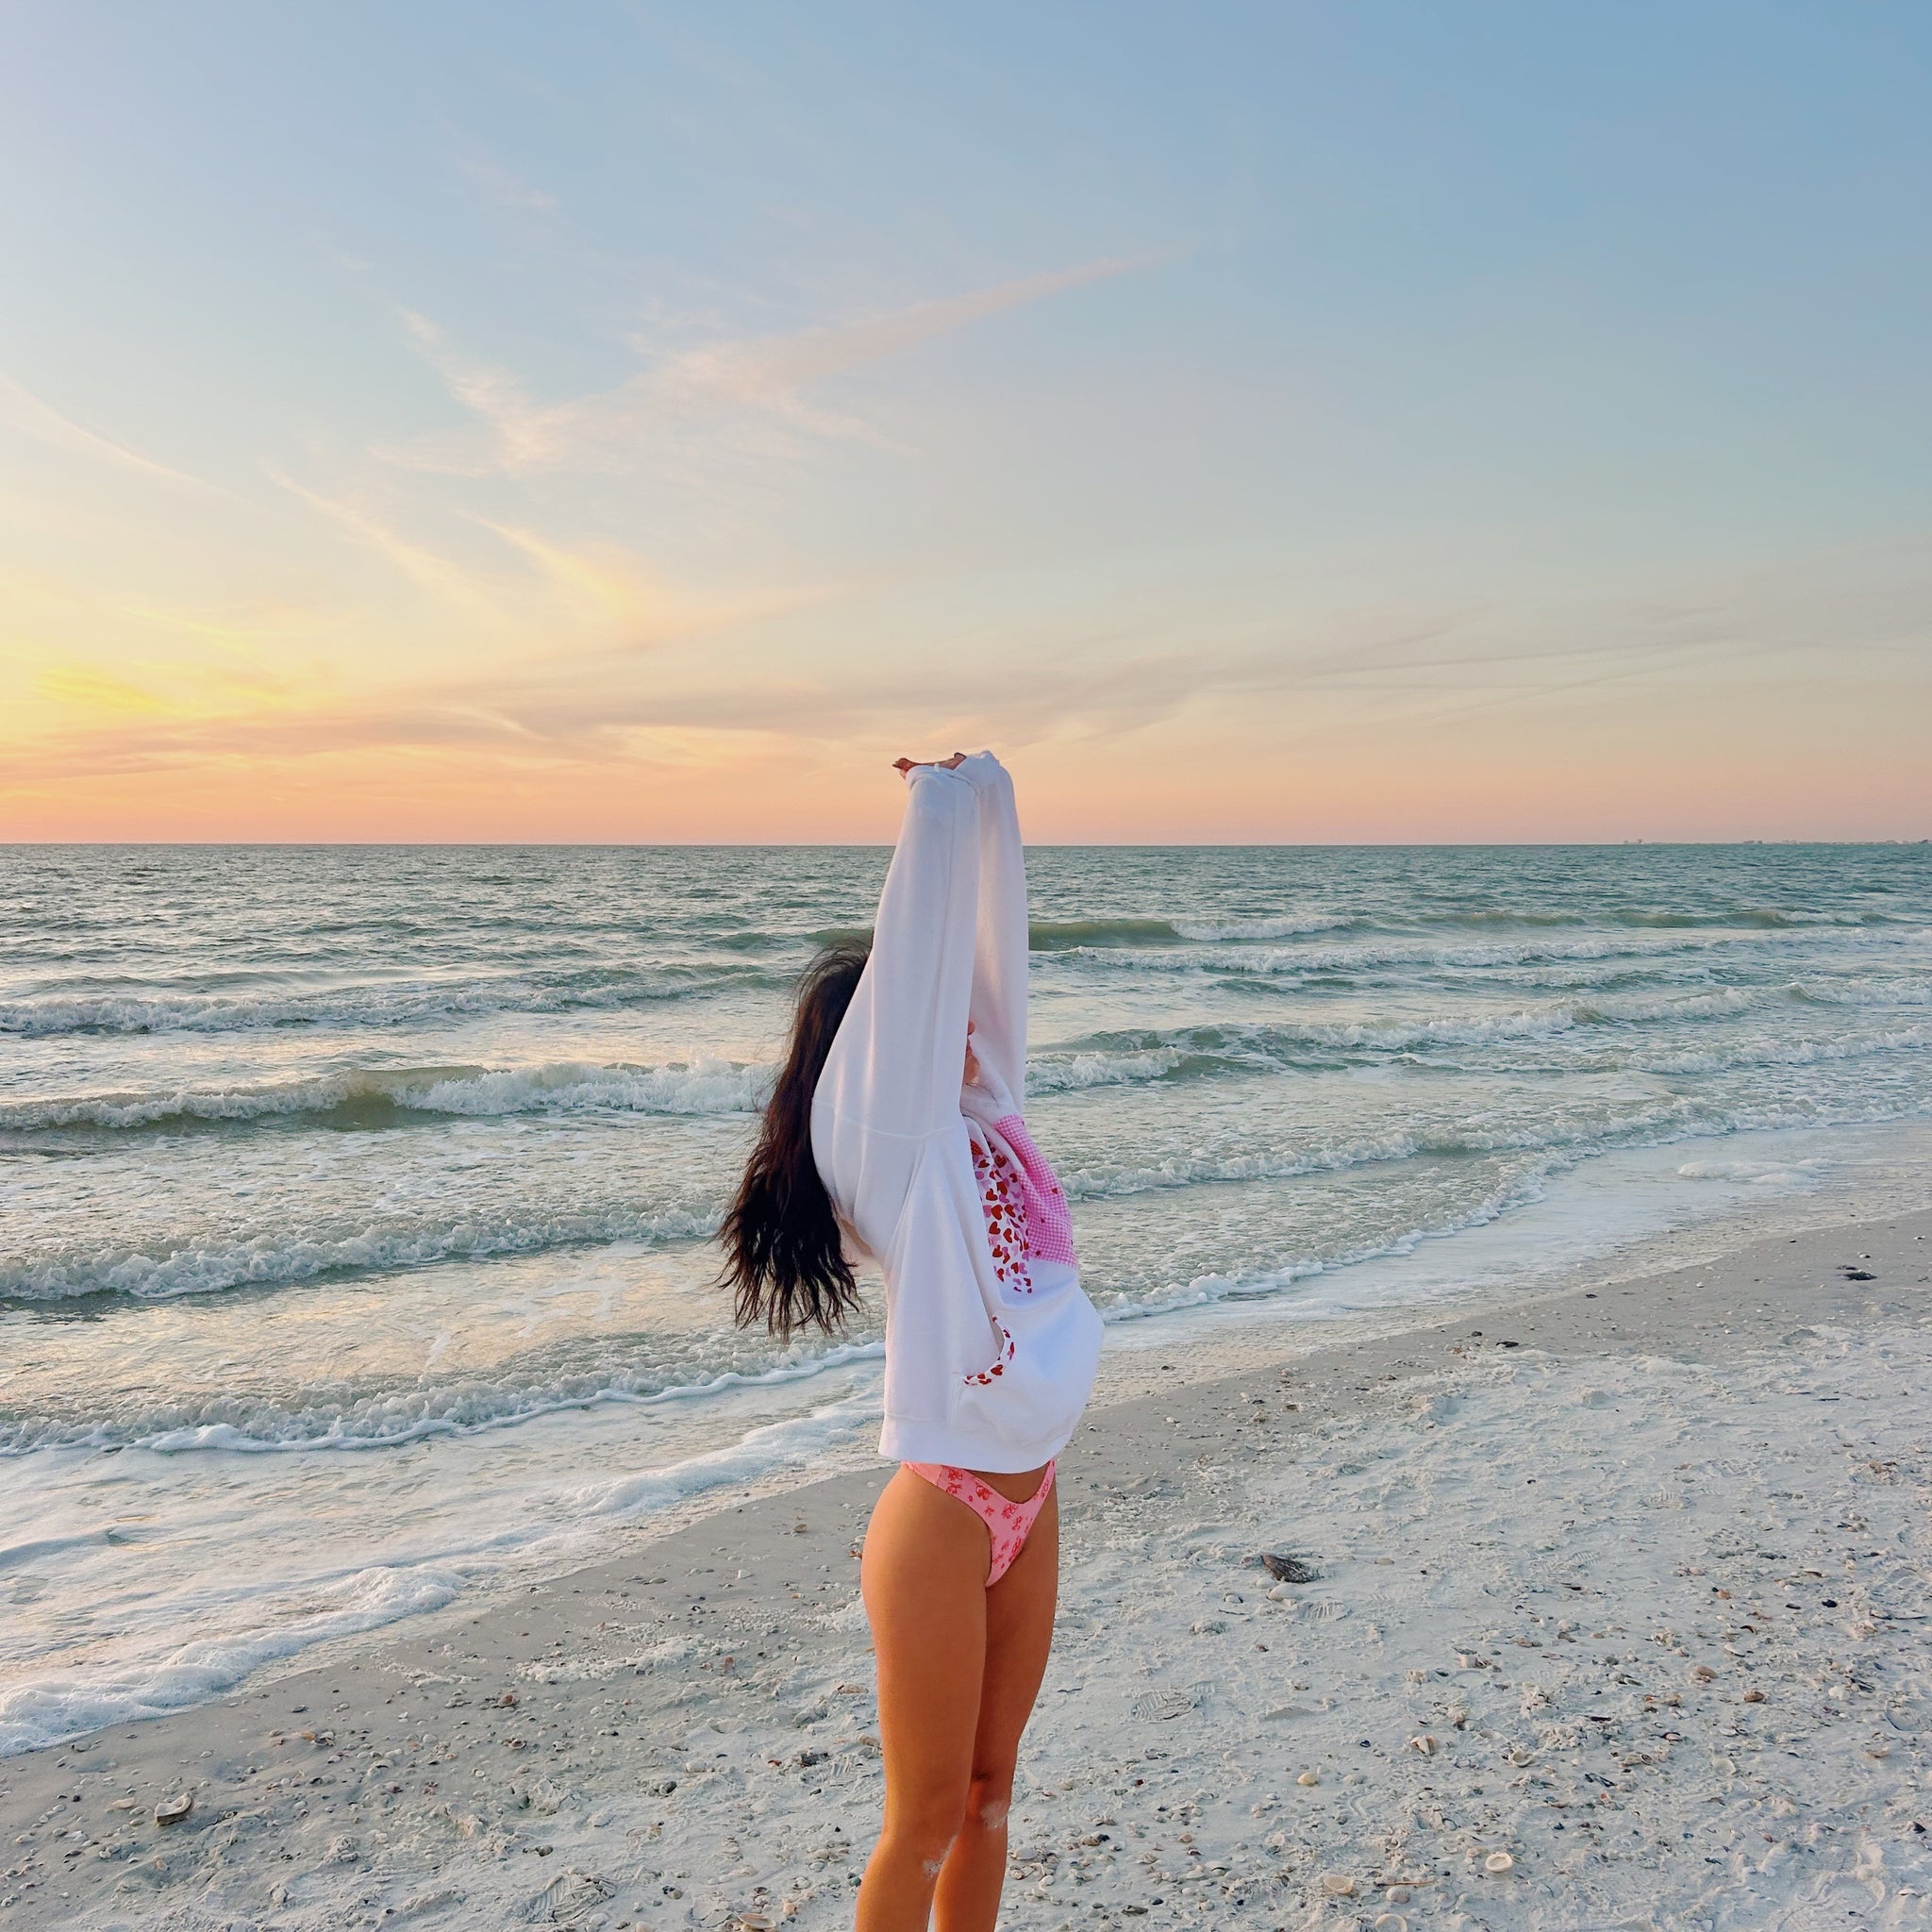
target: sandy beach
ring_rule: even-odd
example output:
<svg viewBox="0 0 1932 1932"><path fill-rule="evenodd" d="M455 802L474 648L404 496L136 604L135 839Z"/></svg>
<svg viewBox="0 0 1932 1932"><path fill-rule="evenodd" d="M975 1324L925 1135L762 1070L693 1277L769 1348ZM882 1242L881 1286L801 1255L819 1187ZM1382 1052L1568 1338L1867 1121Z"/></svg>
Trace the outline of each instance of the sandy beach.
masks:
<svg viewBox="0 0 1932 1932"><path fill-rule="evenodd" d="M1023 1763L1005 1924L1564 1927L1907 1926L1932 1922L1932 1212L1764 1240L1660 1274L1630 1256L1615 1276L1399 1335L1256 1361L1208 1381L1154 1349L1138 1365L1153 1391L1093 1409L1064 1462L1066 1574L1057 1649ZM487 1610L367 1640L242 1696L0 1765L5 1921L17 1928L640 1927L844 1924L880 1797L856 1541L883 1472L873 1468L741 1502Z"/></svg>

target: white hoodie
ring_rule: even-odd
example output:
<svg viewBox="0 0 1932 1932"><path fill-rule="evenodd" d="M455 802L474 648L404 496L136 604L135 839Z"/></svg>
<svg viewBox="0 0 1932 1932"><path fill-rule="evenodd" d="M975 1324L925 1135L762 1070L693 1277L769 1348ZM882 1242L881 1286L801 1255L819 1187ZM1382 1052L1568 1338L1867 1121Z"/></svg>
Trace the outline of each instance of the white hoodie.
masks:
<svg viewBox="0 0 1932 1932"><path fill-rule="evenodd" d="M1062 1196L1023 1124L1028 935L1024 861L1010 778L991 754L979 753L956 768L913 767L905 822L882 893L871 956L813 1095L814 1158L843 1225L881 1265L887 1294L884 1457L998 1473L1030 1472L1057 1455L1070 1439L1091 1391L1101 1339L1100 1319L1079 1286ZM962 1087L969 1018L981 1078Z"/></svg>

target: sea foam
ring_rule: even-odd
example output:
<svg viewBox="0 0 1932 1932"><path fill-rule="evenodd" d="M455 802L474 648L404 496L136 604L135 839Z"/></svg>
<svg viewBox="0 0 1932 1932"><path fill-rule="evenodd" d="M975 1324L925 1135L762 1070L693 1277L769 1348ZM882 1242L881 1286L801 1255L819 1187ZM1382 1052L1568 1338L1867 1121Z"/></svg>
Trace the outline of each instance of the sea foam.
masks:
<svg viewBox="0 0 1932 1932"><path fill-rule="evenodd" d="M466 1588L461 1574L437 1565L415 1568L375 1566L304 1591L308 1607L286 1607L286 1614L266 1627L194 1639L143 1662L117 1666L57 1670L0 1686L0 1757L39 1749L120 1723L138 1721L208 1701L233 1689L264 1666L332 1640L360 1634L447 1606Z"/></svg>

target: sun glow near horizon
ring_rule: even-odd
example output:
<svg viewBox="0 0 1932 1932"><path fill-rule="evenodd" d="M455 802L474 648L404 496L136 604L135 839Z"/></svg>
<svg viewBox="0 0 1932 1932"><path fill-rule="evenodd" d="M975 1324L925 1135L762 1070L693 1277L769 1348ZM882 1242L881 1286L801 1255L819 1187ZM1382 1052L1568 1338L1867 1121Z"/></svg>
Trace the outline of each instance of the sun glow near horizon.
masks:
<svg viewBox="0 0 1932 1932"><path fill-rule="evenodd" d="M0 340L0 838L28 839L793 841L890 839L898 808L890 758L992 743L1022 775L1032 839L1138 841L1923 837L1932 826L1925 254L1910 216L1927 180L1928 134L1910 110L1932 37L1913 25L1782 16L1740 47L1714 18L1654 63L1661 10L1592 23L1508 8L1508 52L1407 8L1293 9L1264 25L1074 10L1018 41L1019 14L866 31L856 12L722 23L594 7L569 26L487 9L453 54L441 6L399 25L353 6L321 27L188 8L168 23L87 4L33 22L1 91L20 292Z"/></svg>

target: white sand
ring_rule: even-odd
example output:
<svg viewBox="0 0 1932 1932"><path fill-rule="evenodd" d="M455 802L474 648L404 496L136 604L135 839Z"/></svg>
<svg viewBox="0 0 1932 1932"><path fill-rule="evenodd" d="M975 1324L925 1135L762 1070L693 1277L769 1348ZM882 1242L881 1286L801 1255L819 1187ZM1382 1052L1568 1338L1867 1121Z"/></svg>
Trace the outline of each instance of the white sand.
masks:
<svg viewBox="0 0 1932 1932"><path fill-rule="evenodd" d="M1188 1385L1096 1411L1063 1465L1068 1531L1062 1624L1016 1799L1007 1924L1040 1929L1113 1924L1824 1928L1932 1926L1932 1215L1766 1241L1703 1264ZM194 1928L843 1925L880 1801L869 1665L852 1549L882 1470L741 1505L502 1607L369 1645L224 1703L0 1765L0 1906L8 1927ZM1278 1586L1252 1560L1263 1549L1309 1557L1317 1580ZM185 1822L158 1826L155 1802L178 1789L195 1799Z"/></svg>

